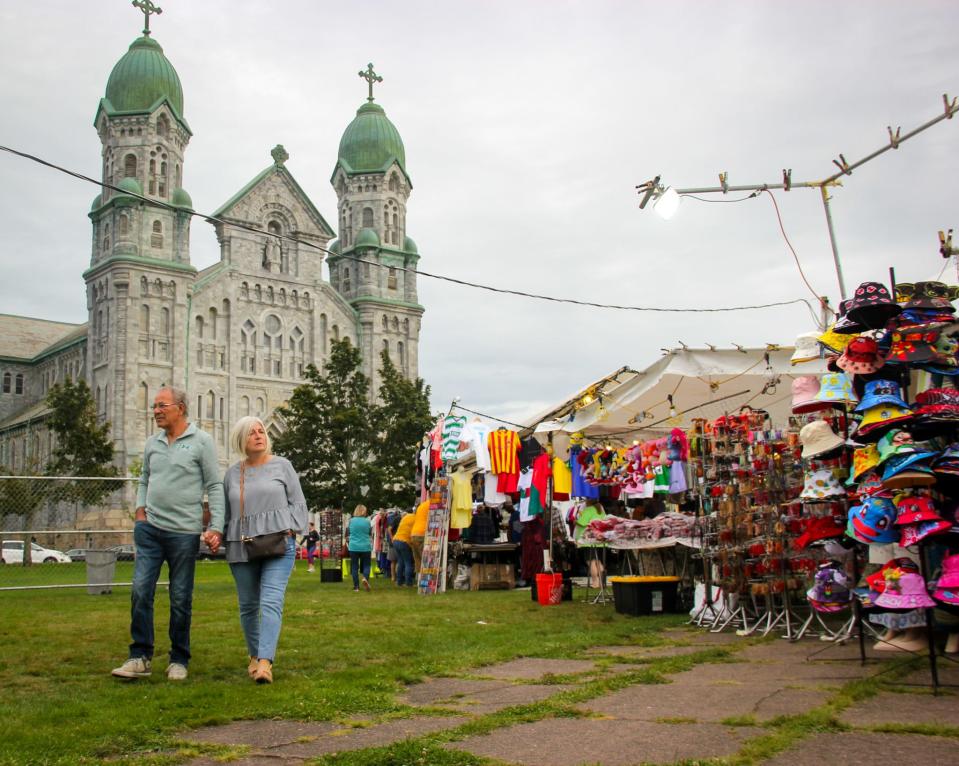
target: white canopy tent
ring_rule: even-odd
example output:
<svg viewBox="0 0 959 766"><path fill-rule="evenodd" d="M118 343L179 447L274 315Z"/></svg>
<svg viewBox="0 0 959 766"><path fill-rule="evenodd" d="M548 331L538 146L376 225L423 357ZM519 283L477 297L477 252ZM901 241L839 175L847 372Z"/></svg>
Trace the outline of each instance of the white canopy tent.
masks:
<svg viewBox="0 0 959 766"><path fill-rule="evenodd" d="M594 384L570 399L527 421L527 426L539 433L552 431L583 432L589 436L626 441L657 437L674 428L689 428L693 418L713 419L727 413L734 413L745 406L768 412L775 427L784 427L791 412L791 382L796 376L827 373L825 359L791 366L792 347L771 346L763 349L734 348L730 349L674 349L645 370L638 372L624 368Z"/></svg>

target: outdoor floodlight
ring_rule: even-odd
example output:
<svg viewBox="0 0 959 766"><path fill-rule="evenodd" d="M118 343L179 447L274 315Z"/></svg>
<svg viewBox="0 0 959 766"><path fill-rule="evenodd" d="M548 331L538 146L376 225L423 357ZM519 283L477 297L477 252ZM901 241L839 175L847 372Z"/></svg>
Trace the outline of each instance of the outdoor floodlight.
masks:
<svg viewBox="0 0 959 766"><path fill-rule="evenodd" d="M665 220L671 219L678 209L681 200L680 196L673 187L667 187L659 196L659 198L654 202L653 207L656 213Z"/></svg>

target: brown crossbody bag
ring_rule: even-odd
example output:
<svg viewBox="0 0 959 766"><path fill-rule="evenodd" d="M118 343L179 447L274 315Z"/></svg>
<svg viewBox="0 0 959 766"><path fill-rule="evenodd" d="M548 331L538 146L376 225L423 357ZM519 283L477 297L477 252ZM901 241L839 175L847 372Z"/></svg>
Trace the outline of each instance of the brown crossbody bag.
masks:
<svg viewBox="0 0 959 766"><path fill-rule="evenodd" d="M288 535L287 530L254 536L242 536L241 539L248 561L252 561L267 558L282 556L286 554L286 539ZM240 474L240 512L241 524L244 517L245 473L245 464L241 461Z"/></svg>

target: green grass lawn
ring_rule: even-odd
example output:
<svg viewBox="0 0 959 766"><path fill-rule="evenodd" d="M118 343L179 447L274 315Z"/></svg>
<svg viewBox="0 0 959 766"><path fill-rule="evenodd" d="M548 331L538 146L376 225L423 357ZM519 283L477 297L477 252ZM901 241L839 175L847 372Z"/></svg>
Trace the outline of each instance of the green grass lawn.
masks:
<svg viewBox="0 0 959 766"><path fill-rule="evenodd" d="M234 719L279 718L346 721L358 717L412 714L394 700L404 684L432 675L455 672L523 655L576 657L588 645L645 641L666 624L679 624L681 616L635 619L614 614L613 607L571 603L545 609L531 602L529 591L454 592L427 598L376 579L373 593L354 593L349 583L321 583L299 563L288 588L284 623L272 686L254 686L246 676L247 657L239 626L233 583L226 565L220 562L198 563L194 608L190 679L177 685L165 680L168 601L163 588L157 598L157 654L152 678L127 684L111 677L110 670L126 658L129 635L129 588L116 588L111 596L89 596L84 589L0 592L0 763L171 763L172 733L186 728ZM118 580L129 575L123 562L118 565Z"/></svg>

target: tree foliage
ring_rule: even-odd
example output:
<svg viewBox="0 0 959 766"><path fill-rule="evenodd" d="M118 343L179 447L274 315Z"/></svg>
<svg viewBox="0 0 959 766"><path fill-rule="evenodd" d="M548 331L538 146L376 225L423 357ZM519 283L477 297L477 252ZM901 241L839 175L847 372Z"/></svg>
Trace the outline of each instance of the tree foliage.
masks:
<svg viewBox="0 0 959 766"><path fill-rule="evenodd" d="M346 339L332 342L330 357L321 371L310 365L305 372L306 382L295 389L287 405L277 410L287 426L285 432L275 440L274 450L289 459L298 473L309 506L314 509L329 507L351 510L355 504L362 503L372 508L411 504L414 498L413 459L415 444L430 424L429 389L421 379L407 381L384 353L381 361L383 381L377 402L371 402L371 382L361 371L361 353Z"/></svg>
<svg viewBox="0 0 959 766"><path fill-rule="evenodd" d="M113 462L114 451L109 422L99 423L93 398L88 386L82 378L74 382L68 378L64 383L54 385L47 395L46 403L51 410L47 423L55 438L55 446L45 471L49 476L112 477L118 474ZM96 503L117 486L112 482L64 482L55 486L50 493L55 499L80 501L89 504Z"/></svg>
<svg viewBox="0 0 959 766"><path fill-rule="evenodd" d="M381 384L376 412L376 423L380 436L376 444L375 457L383 472L384 478L381 494L381 504L385 506L406 507L411 505L416 497L416 487L413 467L416 448L424 433L430 429L434 420L429 404L430 388L422 378L411 380L405 377L392 362L387 353L383 352L381 356Z"/></svg>

